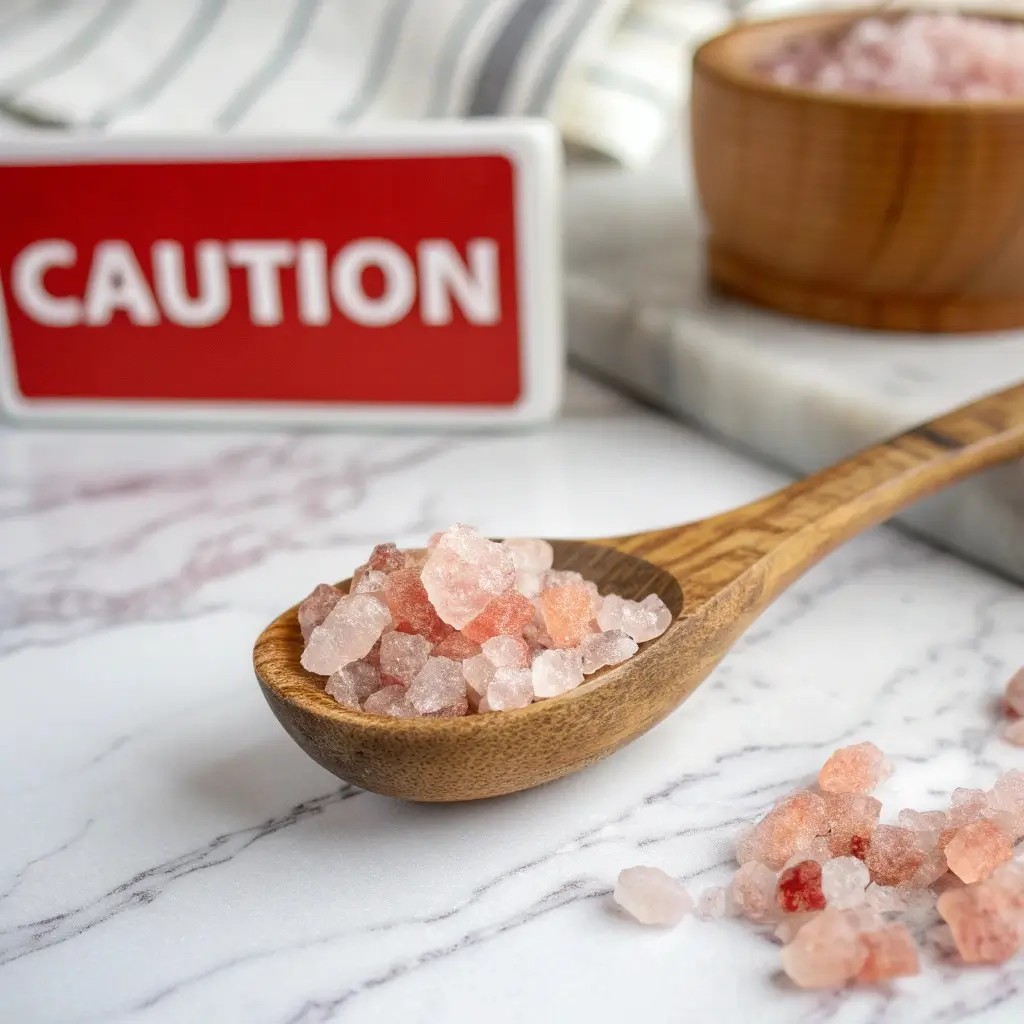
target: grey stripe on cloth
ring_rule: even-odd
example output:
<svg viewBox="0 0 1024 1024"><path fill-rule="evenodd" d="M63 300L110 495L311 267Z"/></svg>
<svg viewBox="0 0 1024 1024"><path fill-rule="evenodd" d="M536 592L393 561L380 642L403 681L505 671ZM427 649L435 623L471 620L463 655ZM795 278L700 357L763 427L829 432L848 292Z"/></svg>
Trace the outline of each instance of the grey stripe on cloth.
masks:
<svg viewBox="0 0 1024 1024"><path fill-rule="evenodd" d="M73 67L88 55L102 40L116 24L133 7L134 0L107 0L99 12L70 40L56 52L49 55L32 67L6 81L0 83L0 88L8 95L13 95Z"/></svg>
<svg viewBox="0 0 1024 1024"><path fill-rule="evenodd" d="M563 30L557 44L546 58L543 69L536 79L525 107L526 114L541 115L545 113L557 81L564 70L568 58L590 20L601 13L599 5L593 5L588 0L584 0Z"/></svg>
<svg viewBox="0 0 1024 1024"><path fill-rule="evenodd" d="M413 5L413 0L393 0L383 16L381 26L368 65L368 71L355 95L332 119L339 123L344 123L354 120L367 110L387 78L404 23Z"/></svg>
<svg viewBox="0 0 1024 1024"><path fill-rule="evenodd" d="M661 91L649 82L623 71L603 66L591 66L586 69L584 76L586 80L608 89L633 96L647 101L659 107L668 107L673 105L675 101L673 97Z"/></svg>
<svg viewBox="0 0 1024 1024"><path fill-rule="evenodd" d="M279 76L286 71L307 37L314 17L321 5L322 0L296 0L290 18L277 46L265 63L241 88L214 118L215 126L221 130L230 130L241 120Z"/></svg>
<svg viewBox="0 0 1024 1024"><path fill-rule="evenodd" d="M227 0L202 0L177 40L163 58L145 78L120 98L116 98L92 115L89 121L90 128L104 128L114 119L140 107L157 97L187 63L204 41L208 33L226 7Z"/></svg>
<svg viewBox="0 0 1024 1024"><path fill-rule="evenodd" d="M466 42L487 11L493 0L466 0L457 20L447 35L443 49L438 61L433 92L427 108L428 116L439 116L448 113L452 87L457 64Z"/></svg>
<svg viewBox="0 0 1024 1024"><path fill-rule="evenodd" d="M511 16L481 64L474 92L465 112L470 116L490 116L498 113L505 94L526 43L544 14L554 6L553 0L525 0Z"/></svg>

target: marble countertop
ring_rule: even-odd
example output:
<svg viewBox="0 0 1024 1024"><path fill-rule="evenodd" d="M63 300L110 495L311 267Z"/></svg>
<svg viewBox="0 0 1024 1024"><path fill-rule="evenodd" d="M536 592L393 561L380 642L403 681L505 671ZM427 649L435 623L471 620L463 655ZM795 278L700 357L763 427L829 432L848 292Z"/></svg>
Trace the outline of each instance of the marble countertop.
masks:
<svg viewBox="0 0 1024 1024"><path fill-rule="evenodd" d="M660 865L698 888L722 880L739 824L815 773L826 752L846 741L870 737L890 753L899 769L881 794L894 812L906 802L937 806L956 785L990 784L1001 769L1024 766L1024 754L997 740L994 698L1010 670L1024 661L1024 596L1018 587L887 528L875 530L840 550L783 596L685 707L610 761L540 790L475 805L410 806L343 785L304 756L273 719L251 675L251 642L267 620L322 579L344 575L377 538L411 543L458 518L494 534L601 535L696 518L762 495L785 479L679 425L574 378L567 418L530 435L447 436L0 431L0 821L0 1020L14 1024L49 1022L448 1022L589 1021L887 1024L1019 1021L1024 994L1024 956L1000 969L961 970L929 960L924 974L883 991L800 993L778 978L778 949L737 923L688 920L671 932L646 931L613 912L608 893L619 869L638 862Z"/></svg>

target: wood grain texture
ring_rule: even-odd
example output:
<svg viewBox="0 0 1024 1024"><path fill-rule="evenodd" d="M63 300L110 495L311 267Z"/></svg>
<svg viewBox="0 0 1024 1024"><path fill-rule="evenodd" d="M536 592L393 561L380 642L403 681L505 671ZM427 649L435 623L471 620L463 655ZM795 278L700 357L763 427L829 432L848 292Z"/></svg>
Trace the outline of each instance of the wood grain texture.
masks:
<svg viewBox="0 0 1024 1024"><path fill-rule="evenodd" d="M691 120L692 148L698 191L709 226L708 259L710 277L717 286L766 306L802 316L863 327L932 332L991 330L1024 325L1024 128L1024 101L923 103L855 94L829 94L775 85L754 70L759 59L796 35L829 32L848 25L852 16L849 10L742 25L706 43L695 53Z"/></svg>
<svg viewBox="0 0 1024 1024"><path fill-rule="evenodd" d="M254 667L265 697L287 732L312 758L339 777L376 792L417 801L471 800L525 789L573 772L611 753L649 729L677 707L713 670L737 638L783 589L837 545L916 500L1001 461L1024 457L1024 388L1024 383L908 432L749 505L700 522L593 542L555 541L556 567L576 569L597 582L601 590L636 597L658 592L675 616L669 630L621 666L603 670L571 693L515 711L446 719L392 719L345 709L324 693L324 679L300 668L302 644L294 607L283 613L260 636L254 650Z"/></svg>

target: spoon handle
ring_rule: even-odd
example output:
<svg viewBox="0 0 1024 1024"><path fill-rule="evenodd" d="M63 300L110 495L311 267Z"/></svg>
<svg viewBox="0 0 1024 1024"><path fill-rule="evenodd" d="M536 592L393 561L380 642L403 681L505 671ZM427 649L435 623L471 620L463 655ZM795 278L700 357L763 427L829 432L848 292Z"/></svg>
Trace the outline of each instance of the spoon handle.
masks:
<svg viewBox="0 0 1024 1024"><path fill-rule="evenodd" d="M913 502L984 469L1015 458L1024 458L1024 386L1023 382L902 433L751 504L701 522L620 539L615 546L640 555L675 574L683 584L687 608L710 598L755 566L760 566L749 582L757 589L747 596L761 608L802 573L845 540L886 519Z"/></svg>

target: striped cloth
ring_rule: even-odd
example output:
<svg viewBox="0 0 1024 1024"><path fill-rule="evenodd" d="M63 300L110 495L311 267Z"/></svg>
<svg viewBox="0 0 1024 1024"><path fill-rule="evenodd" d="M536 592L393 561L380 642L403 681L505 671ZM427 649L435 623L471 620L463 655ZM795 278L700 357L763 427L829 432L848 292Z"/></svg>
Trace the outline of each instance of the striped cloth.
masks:
<svg viewBox="0 0 1024 1024"><path fill-rule="evenodd" d="M732 16L727 0L0 0L0 132L52 129L85 132L167 132L328 133L378 119L528 114L553 117L568 142L634 167L650 160L674 125L685 98L684 58L698 41L725 26Z"/></svg>

